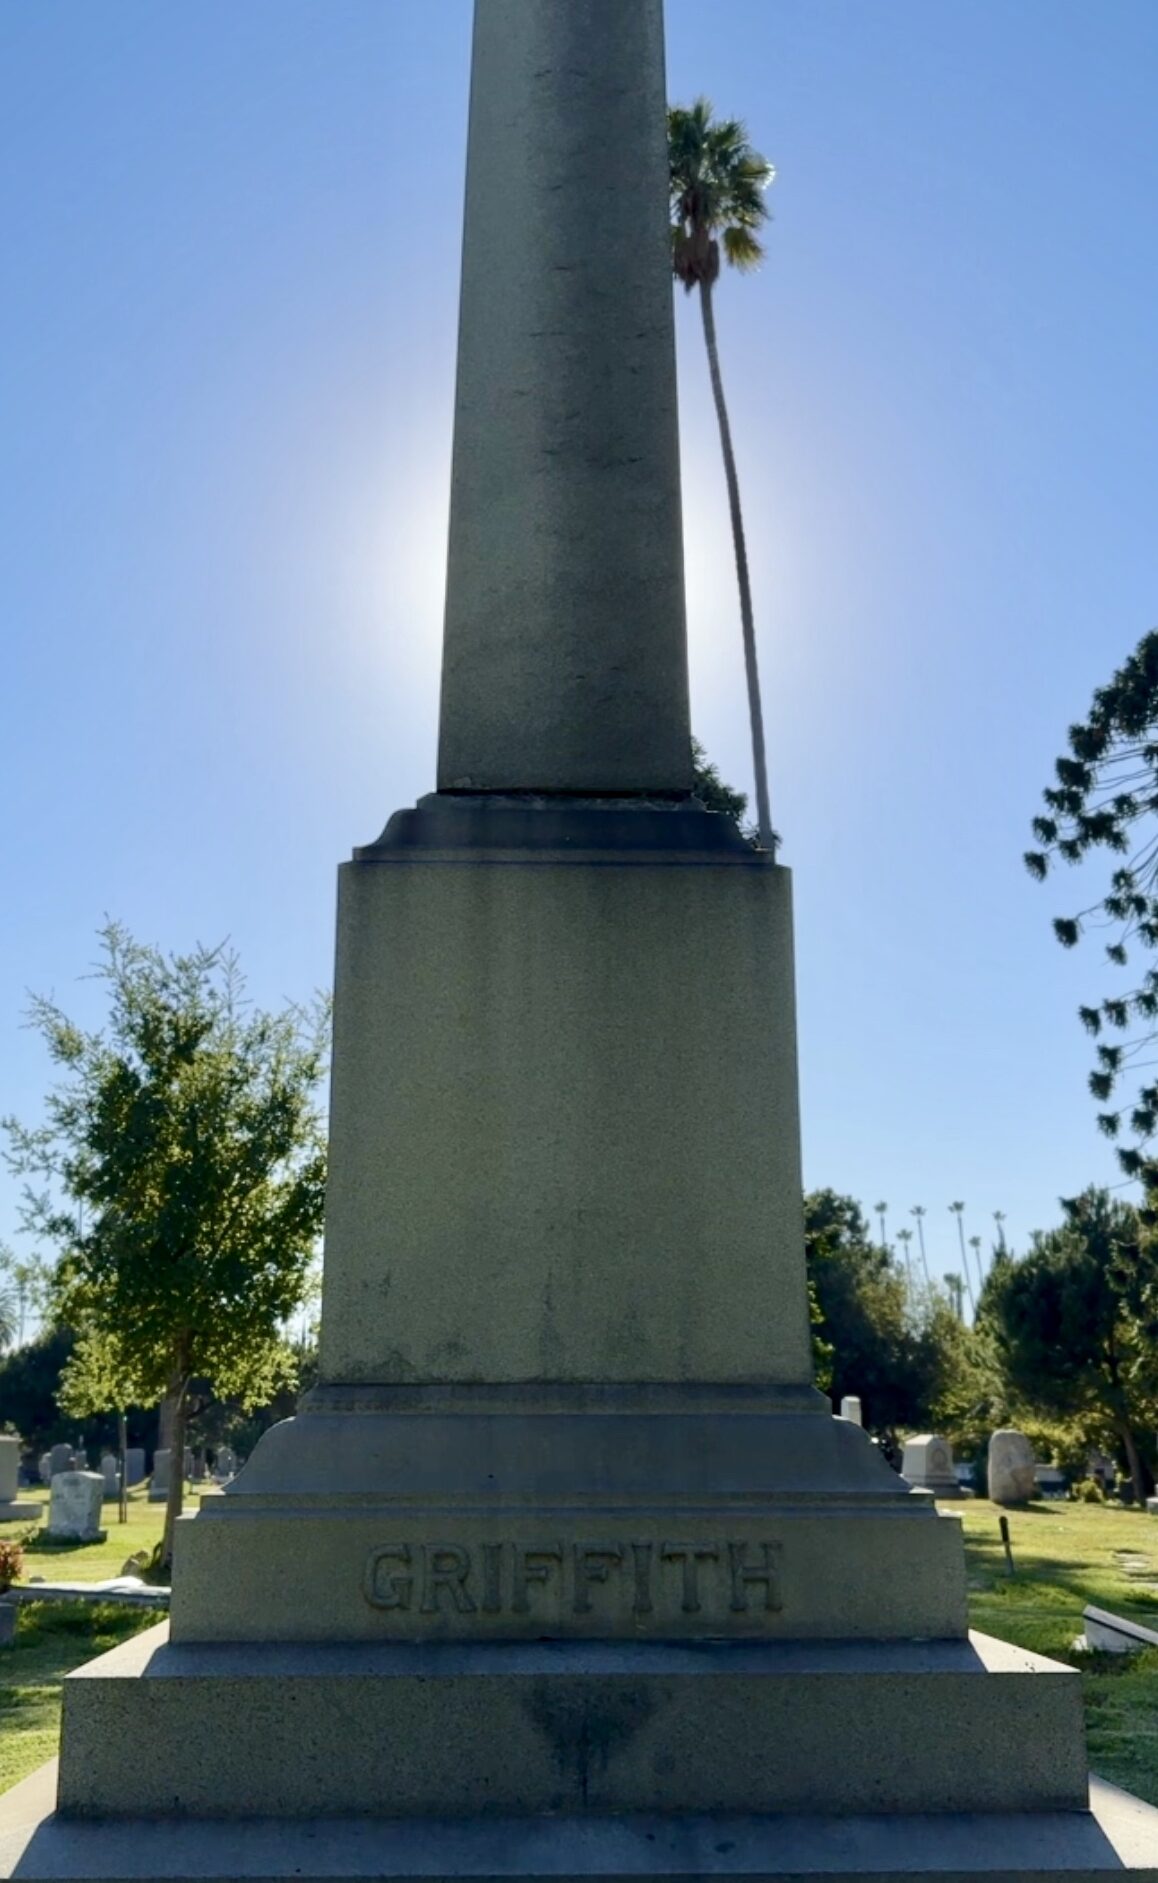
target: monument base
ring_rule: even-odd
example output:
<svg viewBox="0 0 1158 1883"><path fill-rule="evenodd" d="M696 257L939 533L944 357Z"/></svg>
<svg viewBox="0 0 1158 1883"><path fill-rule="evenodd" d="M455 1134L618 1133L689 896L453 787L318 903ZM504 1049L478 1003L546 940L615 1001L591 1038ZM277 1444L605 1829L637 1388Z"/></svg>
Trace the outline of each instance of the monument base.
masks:
<svg viewBox="0 0 1158 1883"><path fill-rule="evenodd" d="M21 1502L13 1500L0 1502L0 1525L16 1521L27 1521L41 1517L45 1508L42 1503L29 1501Z"/></svg>
<svg viewBox="0 0 1158 1883"><path fill-rule="evenodd" d="M909 1491L861 1428L830 1416L823 1396L807 1388L535 1385L314 1389L298 1415L265 1433L243 1472L177 1526L172 1618L174 1643L448 1641L769 1639L961 1639L967 1630L964 1562L958 1523Z"/></svg>
<svg viewBox="0 0 1158 1883"><path fill-rule="evenodd" d="M169 1645L164 1622L76 1671L65 1680L58 1805L67 1816L205 1818L369 1816L427 1819L496 1815L575 1816L603 1812L915 1812L935 1801L938 1812L1082 1809L1088 1795L1079 1674L987 1636L943 1642L597 1642Z"/></svg>
<svg viewBox="0 0 1158 1883"><path fill-rule="evenodd" d="M52 1761L0 1799L0 1878L35 1883L292 1883L569 1883L620 1883L633 1878L683 1883L710 1876L724 1883L805 1883L903 1883L932 1877L942 1883L1140 1883L1158 1883L1158 1810L1095 1778L1090 1783L1088 1810L858 1816L702 1814L380 1821L367 1818L207 1820L72 1821L54 1814L56 1767Z"/></svg>

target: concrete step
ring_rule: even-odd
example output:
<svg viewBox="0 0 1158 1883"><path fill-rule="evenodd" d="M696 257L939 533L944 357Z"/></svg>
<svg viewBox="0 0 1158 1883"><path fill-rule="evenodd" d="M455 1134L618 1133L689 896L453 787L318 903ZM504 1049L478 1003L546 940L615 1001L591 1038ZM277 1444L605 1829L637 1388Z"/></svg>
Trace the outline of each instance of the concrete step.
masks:
<svg viewBox="0 0 1158 1883"><path fill-rule="evenodd" d="M65 1682L60 1801L70 1814L195 1817L374 1815L383 1817L651 1811L888 1812L1078 1808L1086 1801L1086 1772L1079 1675L982 1635L962 1642L397 1644L167 1645L164 1623L71 1674Z"/></svg>
<svg viewBox="0 0 1158 1883"><path fill-rule="evenodd" d="M531 1883L623 1883L631 1879L686 1883L704 1877L735 1883L894 1883L931 1877L938 1883L1158 1883L1158 1810L1094 1779L1090 1784L1089 1809L1039 1813L831 1816L673 1815L537 1819L492 1817L471 1820L267 1819L168 1822L160 1820L72 1821L53 1815L55 1765L51 1763L0 1799L0 1878L35 1883L278 1883Z"/></svg>

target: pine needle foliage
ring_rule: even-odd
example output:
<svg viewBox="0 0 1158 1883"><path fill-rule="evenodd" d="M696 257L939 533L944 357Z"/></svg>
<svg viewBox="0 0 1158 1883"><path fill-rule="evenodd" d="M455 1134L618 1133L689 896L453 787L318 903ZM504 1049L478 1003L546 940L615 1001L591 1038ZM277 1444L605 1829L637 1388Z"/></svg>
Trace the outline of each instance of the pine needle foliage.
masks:
<svg viewBox="0 0 1158 1883"><path fill-rule="evenodd" d="M1080 866L1094 851L1105 851L1114 862L1104 896L1076 913L1054 918L1054 933L1061 946L1072 948L1089 933L1102 934L1105 955L1112 968L1135 968L1128 990L1079 1008L1079 1019L1097 1045L1088 1088L1099 1106L1098 1127L1109 1137L1132 1136L1134 1143L1120 1145L1117 1156L1126 1175L1140 1179L1150 1195L1158 1191L1158 1161L1153 1144L1158 1122L1158 1080L1151 1076L1158 1062L1152 1049L1158 1036L1158 968L1146 962L1158 947L1158 629L1146 635L1108 684L1096 691L1088 716L1068 729L1068 751L1056 760L1054 782L1044 791L1044 811L1032 822L1036 847L1025 854L1025 865L1037 880L1044 880L1058 862ZM1123 1090L1138 1079L1132 1100Z"/></svg>

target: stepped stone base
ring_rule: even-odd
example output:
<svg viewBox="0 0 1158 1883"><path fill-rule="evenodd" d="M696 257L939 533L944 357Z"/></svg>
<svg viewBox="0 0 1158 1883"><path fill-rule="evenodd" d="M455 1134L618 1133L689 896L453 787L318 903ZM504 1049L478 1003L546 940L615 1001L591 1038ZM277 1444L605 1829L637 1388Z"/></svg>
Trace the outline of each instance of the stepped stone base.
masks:
<svg viewBox="0 0 1158 1883"><path fill-rule="evenodd" d="M245 1821L70 1820L54 1815L55 1767L53 1762L0 1798L0 1878L33 1883L283 1883L553 1883L626 1883L633 1878L685 1883L704 1877L747 1883L892 1883L931 1877L939 1883L1158 1883L1158 1810L1094 1778L1087 1810L883 1816L697 1814L383 1821L365 1818L297 1819L251 1818Z"/></svg>
<svg viewBox="0 0 1158 1883"><path fill-rule="evenodd" d="M297 1416L266 1432L241 1474L177 1526L172 1621L174 1643L439 1640L790 1638L921 1639L965 1636L966 1593L959 1523L908 1489L859 1427L832 1417L822 1396L809 1387L607 1386L538 1383L524 1386L318 1387Z"/></svg>
<svg viewBox="0 0 1158 1883"><path fill-rule="evenodd" d="M358 1815L413 1817L693 1810L909 1812L935 1801L939 1811L1081 1808L1087 1783L1079 1674L980 1634L960 1642L444 1643L369 1645L168 1645L164 1622L71 1674L65 1681L59 1802L68 1815L203 1817Z"/></svg>
<svg viewBox="0 0 1158 1883"><path fill-rule="evenodd" d="M46 1507L41 1502L13 1501L0 1501L0 1524L16 1521L29 1521L43 1516Z"/></svg>

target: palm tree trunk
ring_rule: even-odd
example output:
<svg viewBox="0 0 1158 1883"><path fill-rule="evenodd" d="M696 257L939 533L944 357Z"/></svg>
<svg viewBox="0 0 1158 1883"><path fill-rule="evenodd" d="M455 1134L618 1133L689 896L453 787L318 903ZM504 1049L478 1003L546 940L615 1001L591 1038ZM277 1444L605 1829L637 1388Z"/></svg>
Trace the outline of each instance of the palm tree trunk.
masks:
<svg viewBox="0 0 1158 1883"><path fill-rule="evenodd" d="M712 389L718 421L728 495L738 583L751 732L759 841L762 848L773 854L775 842L770 813L763 720L750 582L737 472L718 355L711 281L700 279L700 302Z"/></svg>

